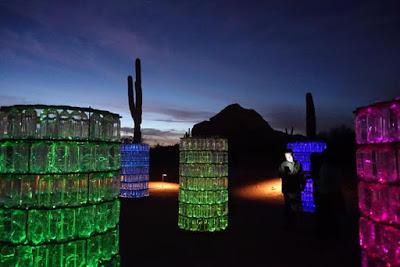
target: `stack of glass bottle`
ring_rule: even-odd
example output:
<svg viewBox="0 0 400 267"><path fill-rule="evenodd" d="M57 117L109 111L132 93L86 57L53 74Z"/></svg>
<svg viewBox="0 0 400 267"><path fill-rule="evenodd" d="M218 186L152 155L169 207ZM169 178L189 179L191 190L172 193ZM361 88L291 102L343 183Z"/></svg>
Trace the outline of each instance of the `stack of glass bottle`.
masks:
<svg viewBox="0 0 400 267"><path fill-rule="evenodd" d="M149 180L149 145L141 143L136 144L134 143L132 144L123 144L121 147L121 185L120 196L127 198L139 198L149 196L148 184Z"/></svg>
<svg viewBox="0 0 400 267"><path fill-rule="evenodd" d="M119 138L120 124L118 115L103 111L65 106L26 105L22 106L1 107L0 114L0 266L97 266L106 262L118 264L119 236L118 228L119 216L119 183L120 151Z"/></svg>
<svg viewBox="0 0 400 267"><path fill-rule="evenodd" d="M362 251L362 267L387 266L400 266L400 100L380 103L357 109L355 122L357 147L357 172L359 179L359 207L361 215L359 225L360 244Z"/></svg>
<svg viewBox="0 0 400 267"><path fill-rule="evenodd" d="M228 144L227 139L217 138L205 138L187 137L180 140L180 168L179 211L178 226L183 230L208 232L225 230L228 225Z"/></svg>
<svg viewBox="0 0 400 267"><path fill-rule="evenodd" d="M306 177L306 184L304 189L301 193L302 207L304 212L315 212L316 207L314 199L313 188L313 179L311 176L311 162L310 157L312 153L319 153L323 152L326 148L326 143L319 141L301 141L299 142L292 142L287 144L287 148L292 150L293 152L294 159L300 162L301 165Z"/></svg>

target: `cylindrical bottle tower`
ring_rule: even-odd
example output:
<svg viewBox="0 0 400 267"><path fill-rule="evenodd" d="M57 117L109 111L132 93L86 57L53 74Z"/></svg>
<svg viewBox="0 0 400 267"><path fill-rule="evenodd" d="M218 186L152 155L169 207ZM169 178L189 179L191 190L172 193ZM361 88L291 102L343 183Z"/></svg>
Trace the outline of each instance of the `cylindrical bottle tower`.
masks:
<svg viewBox="0 0 400 267"><path fill-rule="evenodd" d="M359 205L360 213L359 230L360 244L362 251L362 267L379 266L400 266L400 252L399 248L400 240L400 129L400 100L379 103L366 107L358 108L355 112L356 116L355 121L357 148L357 172L359 179Z"/></svg>
<svg viewBox="0 0 400 267"><path fill-rule="evenodd" d="M141 143L130 143L126 144L122 144L121 149L121 185L120 196L126 198L139 198L149 196L148 184L149 180L149 145Z"/></svg>
<svg viewBox="0 0 400 267"><path fill-rule="evenodd" d="M311 161L310 157L312 153L322 153L326 148L326 143L321 141L300 141L296 142L291 142L287 144L287 148L292 150L294 159L298 161L301 165L304 173L306 177L306 184L304 189L301 193L302 207L304 212L315 212L316 207L313 194L314 188L314 181L311 175Z"/></svg>
<svg viewBox="0 0 400 267"><path fill-rule="evenodd" d="M179 212L178 226L182 229L192 231L212 232L224 230L228 225L228 144L227 139L217 138L207 138L187 137L180 140L180 167Z"/></svg>
<svg viewBox="0 0 400 267"><path fill-rule="evenodd" d="M96 266L108 262L118 264L119 236L118 228L119 216L119 183L120 151L119 136L120 126L119 115L89 108L80 108L64 106L30 105L0 107L0 240L2 244L0 252L0 266Z"/></svg>

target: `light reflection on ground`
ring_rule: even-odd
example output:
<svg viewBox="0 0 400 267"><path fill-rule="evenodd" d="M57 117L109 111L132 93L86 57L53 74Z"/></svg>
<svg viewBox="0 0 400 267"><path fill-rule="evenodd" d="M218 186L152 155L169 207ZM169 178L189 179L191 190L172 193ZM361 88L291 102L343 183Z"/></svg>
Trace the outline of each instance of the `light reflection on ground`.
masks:
<svg viewBox="0 0 400 267"><path fill-rule="evenodd" d="M247 185L244 185L234 190L233 193L236 197L251 200L263 201L267 202L278 203L283 203L283 196L281 192L281 178L271 178L263 181Z"/></svg>
<svg viewBox="0 0 400 267"><path fill-rule="evenodd" d="M156 193L156 194L165 192L166 193L177 193L179 189L179 184L175 183L167 182L161 182L153 181L149 183L150 196L152 193Z"/></svg>

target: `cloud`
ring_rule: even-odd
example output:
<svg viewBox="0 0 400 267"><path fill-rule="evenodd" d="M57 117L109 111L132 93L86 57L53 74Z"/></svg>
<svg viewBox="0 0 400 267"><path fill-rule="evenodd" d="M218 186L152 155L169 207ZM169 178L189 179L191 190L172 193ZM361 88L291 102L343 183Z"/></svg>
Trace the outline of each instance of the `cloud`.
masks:
<svg viewBox="0 0 400 267"><path fill-rule="evenodd" d="M55 66L59 65L97 72L106 76L121 79L120 69L122 60L133 55L140 55L147 58L162 57L168 54L161 44L154 44L137 31L137 29L121 23L121 19L105 12L106 16L99 16L98 12L89 6L76 6L68 2L53 4L49 2L45 4L41 3L24 2L23 12L19 5L2 6L6 13L13 14L12 20L30 22L22 28L18 27L18 23L3 23L0 27L0 58L8 58L10 62L20 62L26 60L37 64L39 59L41 64L45 63Z"/></svg>
<svg viewBox="0 0 400 267"><path fill-rule="evenodd" d="M198 122L209 118L213 116L215 114L214 113L207 111L198 110L194 110L179 108L162 107L154 106L150 106L152 107L145 108L144 111L146 112L163 115L167 117L168 118L162 118L154 119L155 121L174 122Z"/></svg>
<svg viewBox="0 0 400 267"><path fill-rule="evenodd" d="M152 128L143 128L142 131L143 141L146 143L150 144L151 146L160 145L174 145L178 143L180 138L184 135L184 132L175 130L173 129L164 131ZM134 132L133 128L127 127L122 127L121 130L121 136L124 137L133 136L133 132Z"/></svg>
<svg viewBox="0 0 400 267"><path fill-rule="evenodd" d="M293 125L295 133L305 134L306 130L306 110L305 106L285 105L278 106L269 106L267 111L266 108L260 113L263 114L264 119L268 121L273 128L279 130L284 131L286 127L289 132ZM334 111L336 110L332 108L320 107L316 106L317 132L326 131L334 127L339 126L338 122L349 127L353 127L353 117L351 113L344 113L340 110Z"/></svg>

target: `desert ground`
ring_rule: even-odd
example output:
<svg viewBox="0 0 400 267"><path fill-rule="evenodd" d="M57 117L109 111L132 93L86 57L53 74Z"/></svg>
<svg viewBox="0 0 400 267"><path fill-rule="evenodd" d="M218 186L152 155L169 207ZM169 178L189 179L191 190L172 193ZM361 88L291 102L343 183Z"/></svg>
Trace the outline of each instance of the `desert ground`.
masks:
<svg viewBox="0 0 400 267"><path fill-rule="evenodd" d="M278 178L266 178L258 181L246 184L237 185L233 188L229 188L230 195L229 204L229 226L226 231L213 233L195 233L182 231L177 227L178 213L178 184L154 182L150 183L150 197L141 199L121 199L120 236L120 253L122 266L224 266L319 266L360 266L360 253L358 243L357 216L356 208L352 199L347 200L347 211L340 219L341 223L321 233L315 230L315 214L303 214L297 220L295 226L289 228L284 224L283 211L283 199L280 193L280 183Z"/></svg>

